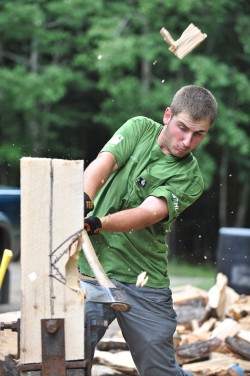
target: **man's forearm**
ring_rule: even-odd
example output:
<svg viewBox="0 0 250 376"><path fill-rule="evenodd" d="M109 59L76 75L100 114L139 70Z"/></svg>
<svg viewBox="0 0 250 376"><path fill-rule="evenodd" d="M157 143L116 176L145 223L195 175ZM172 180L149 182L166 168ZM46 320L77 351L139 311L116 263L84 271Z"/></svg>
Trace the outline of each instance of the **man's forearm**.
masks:
<svg viewBox="0 0 250 376"><path fill-rule="evenodd" d="M157 205L148 205L150 206L144 204L136 208L129 209L125 210L112 214L100 218L102 225L102 230L108 232L126 232L138 230L147 227L156 223L166 218L167 212L167 206L166 202L160 199L152 198L147 199L149 202L153 201L154 203L157 199Z"/></svg>
<svg viewBox="0 0 250 376"><path fill-rule="evenodd" d="M138 213L139 209L135 208L136 209L130 209L119 212L112 214L100 218L102 225L102 231L111 232L128 232L138 230L151 225L151 224L146 215L142 215L145 213ZM140 214L138 219L137 214Z"/></svg>

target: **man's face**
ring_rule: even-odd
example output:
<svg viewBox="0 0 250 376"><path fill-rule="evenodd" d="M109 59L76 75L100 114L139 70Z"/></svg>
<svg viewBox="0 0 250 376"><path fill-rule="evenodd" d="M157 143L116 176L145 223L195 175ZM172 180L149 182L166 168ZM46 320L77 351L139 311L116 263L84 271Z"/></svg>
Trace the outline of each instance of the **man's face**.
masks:
<svg viewBox="0 0 250 376"><path fill-rule="evenodd" d="M204 120L194 121L186 112L182 112L176 115L171 118L171 111L169 107L168 107L165 112L163 120L165 126L159 136L158 141L160 147L165 154L170 154L177 157L183 157L186 155L198 146L205 136L209 128L210 124L209 120Z"/></svg>

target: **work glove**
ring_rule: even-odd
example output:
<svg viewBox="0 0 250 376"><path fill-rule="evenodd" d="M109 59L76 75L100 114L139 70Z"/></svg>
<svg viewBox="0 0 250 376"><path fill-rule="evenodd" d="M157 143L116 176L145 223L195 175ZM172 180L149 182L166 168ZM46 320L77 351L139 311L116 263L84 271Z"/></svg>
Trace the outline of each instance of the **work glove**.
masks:
<svg viewBox="0 0 250 376"><path fill-rule="evenodd" d="M87 216L89 212L91 212L94 208L94 203L85 191L84 194L84 216Z"/></svg>
<svg viewBox="0 0 250 376"><path fill-rule="evenodd" d="M102 230L102 224L100 218L96 216L90 216L85 218L84 219L84 227L88 234L89 235L95 235L99 234Z"/></svg>

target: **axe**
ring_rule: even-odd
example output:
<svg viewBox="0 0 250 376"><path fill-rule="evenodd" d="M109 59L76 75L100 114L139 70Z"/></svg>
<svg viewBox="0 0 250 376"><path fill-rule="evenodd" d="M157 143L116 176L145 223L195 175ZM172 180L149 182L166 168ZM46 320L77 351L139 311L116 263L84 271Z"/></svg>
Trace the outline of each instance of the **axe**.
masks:
<svg viewBox="0 0 250 376"><path fill-rule="evenodd" d="M83 230L81 235L82 245L82 249L88 263L93 272L94 275L100 286L95 287L95 291L94 295L91 290L91 284L88 290L88 300L92 302L100 303L109 305L114 309L118 311L125 312L129 311L131 309L131 305L127 301L127 297L125 292L121 289L116 287L111 281L106 274L100 263L87 233L86 230ZM99 293L96 293L97 289Z"/></svg>

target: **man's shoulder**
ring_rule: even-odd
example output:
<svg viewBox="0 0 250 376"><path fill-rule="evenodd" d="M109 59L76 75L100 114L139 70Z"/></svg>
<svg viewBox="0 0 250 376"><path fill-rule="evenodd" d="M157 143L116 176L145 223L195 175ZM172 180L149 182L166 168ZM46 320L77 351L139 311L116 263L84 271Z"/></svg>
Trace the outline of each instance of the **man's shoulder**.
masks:
<svg viewBox="0 0 250 376"><path fill-rule="evenodd" d="M141 122L150 123L148 124L154 123L152 124L157 123L154 120L148 117L141 115L137 115L139 116L135 116L129 119L130 120L134 122Z"/></svg>
<svg viewBox="0 0 250 376"><path fill-rule="evenodd" d="M154 130L160 128L162 125L158 123L152 119L145 116L139 115L140 116L136 116L129 119L128 122L130 122L132 126L137 127L143 129L148 128L146 129L150 129L150 128Z"/></svg>

